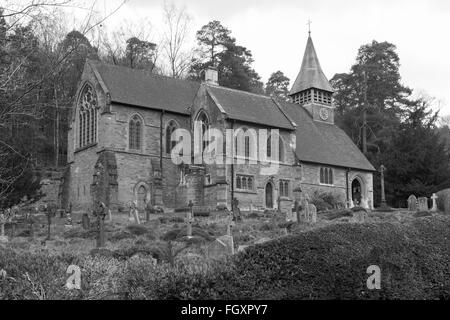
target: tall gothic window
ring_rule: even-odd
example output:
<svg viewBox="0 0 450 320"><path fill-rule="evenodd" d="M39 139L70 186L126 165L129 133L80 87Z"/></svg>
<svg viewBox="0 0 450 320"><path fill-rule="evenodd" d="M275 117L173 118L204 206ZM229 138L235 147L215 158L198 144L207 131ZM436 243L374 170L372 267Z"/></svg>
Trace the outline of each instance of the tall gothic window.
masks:
<svg viewBox="0 0 450 320"><path fill-rule="evenodd" d="M278 161L282 162L283 160L284 162L284 145L283 140L281 136L279 136L278 149ZM272 157L275 158L275 155L272 154L272 141L271 143L272 137L270 134L269 137L267 139L266 152L267 150L267 159L272 159Z"/></svg>
<svg viewBox="0 0 450 320"><path fill-rule="evenodd" d="M141 150L142 144L142 123L141 119L138 115L134 115L130 120L129 125L129 149L136 150Z"/></svg>
<svg viewBox="0 0 450 320"><path fill-rule="evenodd" d="M196 121L199 121L201 124L201 137L200 135L202 150L201 148L201 153L202 163L203 161L203 153L205 150L208 144L207 139L208 141L208 137L207 136L205 140L204 137L205 133L207 132L210 126L209 120L208 117L204 111L200 111L200 112L197 117Z"/></svg>
<svg viewBox="0 0 450 320"><path fill-rule="evenodd" d="M88 84L86 84L82 92L79 103L80 104L79 113L79 141L78 146L80 148L91 145L97 142L97 113L98 103L96 94L93 88Z"/></svg>
<svg viewBox="0 0 450 320"><path fill-rule="evenodd" d="M178 127L175 121L171 120L166 128L166 135L165 137L166 141L165 146L166 144L166 153L169 154L171 153L172 149L176 146L177 142L178 141L172 141L171 138L172 134Z"/></svg>

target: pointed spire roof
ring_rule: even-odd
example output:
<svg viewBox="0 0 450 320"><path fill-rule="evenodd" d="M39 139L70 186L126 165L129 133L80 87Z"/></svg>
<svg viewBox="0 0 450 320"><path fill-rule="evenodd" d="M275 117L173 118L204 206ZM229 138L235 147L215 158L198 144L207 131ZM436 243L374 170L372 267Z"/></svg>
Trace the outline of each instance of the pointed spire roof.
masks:
<svg viewBox="0 0 450 320"><path fill-rule="evenodd" d="M331 92L335 92L334 91L327 79L321 68L314 46L311 36L309 35L306 48L304 55L302 64L301 69L298 75L290 92L290 95L312 88L315 88Z"/></svg>

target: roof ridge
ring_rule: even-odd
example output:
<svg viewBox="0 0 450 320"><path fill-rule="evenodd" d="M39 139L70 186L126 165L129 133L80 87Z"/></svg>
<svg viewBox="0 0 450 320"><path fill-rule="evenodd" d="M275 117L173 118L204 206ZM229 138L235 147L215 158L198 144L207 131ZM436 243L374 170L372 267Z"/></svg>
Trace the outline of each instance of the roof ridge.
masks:
<svg viewBox="0 0 450 320"><path fill-rule="evenodd" d="M260 94L255 93L242 90L221 86L206 84L208 87L212 88L216 88L223 89L236 92L242 93L259 97L262 97L267 99L271 99L271 97L266 95Z"/></svg>
<svg viewBox="0 0 450 320"><path fill-rule="evenodd" d="M150 77L160 78L170 80L181 82L186 82L194 85L201 85L198 81L187 79L176 78L160 74L154 73L151 71L144 69L134 69L126 66L113 64L104 62L99 60L87 59L89 63L90 62L99 65L120 69L124 69L130 72L139 73L143 74Z"/></svg>

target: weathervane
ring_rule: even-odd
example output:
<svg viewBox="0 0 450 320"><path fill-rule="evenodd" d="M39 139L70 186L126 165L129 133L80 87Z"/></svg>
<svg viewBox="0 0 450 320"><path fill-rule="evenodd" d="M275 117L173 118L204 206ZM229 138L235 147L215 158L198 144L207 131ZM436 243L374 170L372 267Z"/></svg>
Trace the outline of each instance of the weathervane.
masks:
<svg viewBox="0 0 450 320"><path fill-rule="evenodd" d="M308 25L308 29L309 31L308 32L310 37L311 33L311 26L312 22L309 18L307 25Z"/></svg>

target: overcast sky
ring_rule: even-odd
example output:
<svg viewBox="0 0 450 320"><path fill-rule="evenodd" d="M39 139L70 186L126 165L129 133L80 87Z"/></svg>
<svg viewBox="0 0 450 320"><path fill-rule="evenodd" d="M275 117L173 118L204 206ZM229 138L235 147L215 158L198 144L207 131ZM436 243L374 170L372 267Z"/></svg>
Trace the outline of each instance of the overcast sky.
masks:
<svg viewBox="0 0 450 320"><path fill-rule="evenodd" d="M179 7L185 6L192 18L191 37L194 38L195 32L208 22L215 19L231 30L238 43L251 50L255 61L253 66L265 82L272 72L281 70L290 78L292 84L299 70L306 43L308 32L307 21L311 19L312 36L323 70L329 79L336 73L348 72L355 59L359 47L374 40L381 42L388 41L396 45L400 56L402 81L406 85L417 90L423 91L441 100L442 115L450 114L450 90L447 79L450 72L450 43L448 33L450 29L450 1L446 0L339 0L221 0L172 0ZM108 23L108 29L124 20L135 21L139 18L148 18L152 23L154 30L161 29L161 16L162 0L129 0L114 16ZM105 11L121 1L120 0L97 2Z"/></svg>

